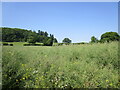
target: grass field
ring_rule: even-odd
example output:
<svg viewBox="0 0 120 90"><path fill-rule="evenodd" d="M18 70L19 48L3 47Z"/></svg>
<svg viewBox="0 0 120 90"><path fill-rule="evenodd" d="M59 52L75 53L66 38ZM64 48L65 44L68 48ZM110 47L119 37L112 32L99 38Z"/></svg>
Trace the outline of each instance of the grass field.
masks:
<svg viewBox="0 0 120 90"><path fill-rule="evenodd" d="M50 46L24 46L20 45L10 46L3 46L2 62L3 78L3 89L4 87L11 88L15 87L26 88L98 88L96 87L101 88L99 87L106 88L120 88L120 78L118 74L118 42L110 42L112 43L96 44L78 45L58 46L48 47Z"/></svg>

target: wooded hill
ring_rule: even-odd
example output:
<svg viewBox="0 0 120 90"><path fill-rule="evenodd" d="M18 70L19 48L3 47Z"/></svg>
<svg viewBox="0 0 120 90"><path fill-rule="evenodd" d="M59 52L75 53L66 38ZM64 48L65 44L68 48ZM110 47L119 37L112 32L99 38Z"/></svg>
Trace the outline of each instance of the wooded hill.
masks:
<svg viewBox="0 0 120 90"><path fill-rule="evenodd" d="M48 32L43 32L45 31L38 30L38 32L30 30L21 29L17 28L13 28L3 27L1 28L0 29L2 29L2 41L5 42L23 42L36 43L34 42L44 43L46 45L54 43L52 42L57 42L57 39L53 37L55 36L51 34L48 34Z"/></svg>

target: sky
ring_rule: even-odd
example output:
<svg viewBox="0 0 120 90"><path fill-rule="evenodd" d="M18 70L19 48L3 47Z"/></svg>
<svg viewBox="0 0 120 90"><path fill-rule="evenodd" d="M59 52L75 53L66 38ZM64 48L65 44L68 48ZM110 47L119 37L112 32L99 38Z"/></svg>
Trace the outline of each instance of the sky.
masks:
<svg viewBox="0 0 120 90"><path fill-rule="evenodd" d="M118 3L116 2L2 2L2 27L20 28L25 29L39 31L37 30L46 31L50 34L53 34L57 39L60 43L65 38L69 38L71 39L73 43L85 42L89 42L91 37L94 36L99 39L100 39L100 37L103 33L112 31L113 32L118 32Z"/></svg>

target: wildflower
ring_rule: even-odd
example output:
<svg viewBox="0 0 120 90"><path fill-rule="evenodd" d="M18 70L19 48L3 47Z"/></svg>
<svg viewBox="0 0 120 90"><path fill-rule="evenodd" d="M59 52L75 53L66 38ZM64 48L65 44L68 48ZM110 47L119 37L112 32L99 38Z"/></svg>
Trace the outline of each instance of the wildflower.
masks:
<svg viewBox="0 0 120 90"><path fill-rule="evenodd" d="M16 81L17 82L18 82L17 78Z"/></svg>
<svg viewBox="0 0 120 90"><path fill-rule="evenodd" d="M37 85L36 88L39 88Z"/></svg>
<svg viewBox="0 0 120 90"><path fill-rule="evenodd" d="M22 79L25 80L25 78Z"/></svg>
<svg viewBox="0 0 120 90"><path fill-rule="evenodd" d="M112 86L114 84L110 83L109 85Z"/></svg>
<svg viewBox="0 0 120 90"><path fill-rule="evenodd" d="M24 66L24 64L21 65Z"/></svg>
<svg viewBox="0 0 120 90"><path fill-rule="evenodd" d="M65 85L66 87L68 86L66 85Z"/></svg>
<svg viewBox="0 0 120 90"><path fill-rule="evenodd" d="M108 82L108 80L105 81Z"/></svg>

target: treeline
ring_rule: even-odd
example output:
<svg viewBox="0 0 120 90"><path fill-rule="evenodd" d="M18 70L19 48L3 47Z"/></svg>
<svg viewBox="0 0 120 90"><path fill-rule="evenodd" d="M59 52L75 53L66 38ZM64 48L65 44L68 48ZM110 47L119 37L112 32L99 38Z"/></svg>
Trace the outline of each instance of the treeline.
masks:
<svg viewBox="0 0 120 90"><path fill-rule="evenodd" d="M100 42L101 43L115 41L119 41L120 39L120 35L116 32L105 32L107 33L103 33L100 38L100 40L99 40L94 36L91 37L91 39L90 43L96 43Z"/></svg>
<svg viewBox="0 0 120 90"><path fill-rule="evenodd" d="M52 46L54 42L55 43L57 43L58 42L56 38L54 38L54 35L50 34L47 33L49 32L46 32L39 30L37 32L35 31L22 29L16 28L14 28L3 27L1 28L0 29L2 29L2 41L5 42L28 42L29 44L30 45L39 45L37 44L35 43L38 42L43 44L38 44L40 45L45 46ZM107 33L103 33L100 38L100 40L99 40L94 36L91 37L91 41L88 43L101 43L115 41L119 41L120 39L120 35L116 32L105 32ZM68 38L64 38L62 42L62 43L55 44L58 45L69 45L72 41L72 40ZM73 45L82 44L87 44L86 42L83 42L79 43L72 43Z"/></svg>
<svg viewBox="0 0 120 90"><path fill-rule="evenodd" d="M28 42L32 44L35 44L37 42L42 43L47 46L52 46L53 43L58 41L56 40L58 39L54 38L54 35L50 34L47 33L49 32L43 32L45 31L38 30L38 32L30 30L21 29L17 28L13 28L3 27L1 28L2 30L2 41L5 42Z"/></svg>
<svg viewBox="0 0 120 90"><path fill-rule="evenodd" d="M98 39L94 36L91 37L91 41L88 43L102 43L115 41L119 41L120 39L120 35L116 32L107 32L103 33L100 37L100 39ZM64 38L62 42L64 42L59 44L61 45L65 44L68 45L73 41L68 38ZM89 44L85 42L80 42L82 43L71 43L74 45L85 44Z"/></svg>

